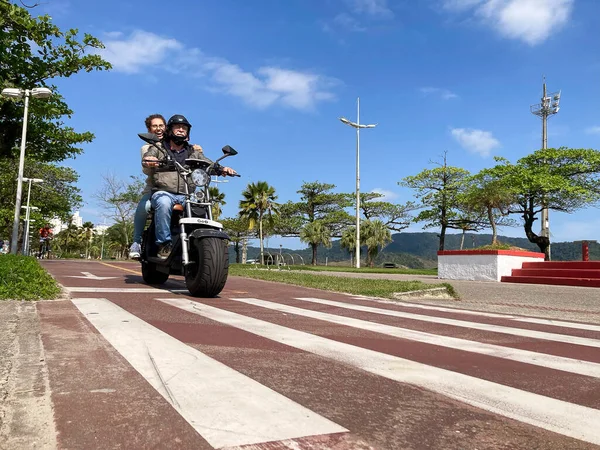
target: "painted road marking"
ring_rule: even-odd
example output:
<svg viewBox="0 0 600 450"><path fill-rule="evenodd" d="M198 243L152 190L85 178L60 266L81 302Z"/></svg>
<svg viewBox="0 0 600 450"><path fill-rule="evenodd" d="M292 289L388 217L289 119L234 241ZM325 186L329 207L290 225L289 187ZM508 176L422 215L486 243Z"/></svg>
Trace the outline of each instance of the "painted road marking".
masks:
<svg viewBox="0 0 600 450"><path fill-rule="evenodd" d="M118 278L113 276L107 277L100 277L93 274L89 272L80 272L85 276L67 276L70 277L75 278L79 278L95 280L104 280Z"/></svg>
<svg viewBox="0 0 600 450"><path fill-rule="evenodd" d="M582 375L600 378L600 364L540 353L463 339L438 335L352 318L316 311L304 309L282 304L260 300L255 298L237 298L232 300L269 309L312 318L329 322L418 342L501 358Z"/></svg>
<svg viewBox="0 0 600 450"><path fill-rule="evenodd" d="M108 300L96 298L77 298L71 300L75 305L109 342L211 445L217 448L252 444L349 431L344 428L194 349L136 317Z"/></svg>
<svg viewBox="0 0 600 450"><path fill-rule="evenodd" d="M182 293L186 294L190 291L187 289L174 288L170 289L150 288L113 288L91 287L66 287L64 288L70 292L77 293L129 293L133 294L138 293L154 293L161 292Z"/></svg>
<svg viewBox="0 0 600 450"><path fill-rule="evenodd" d="M456 308L452 308L429 305L417 304L404 302L395 302L385 301L385 303L403 307L414 308L435 311L472 315L494 318L507 319L519 322L532 323L584 330L595 331L600 331L600 325L589 324L574 322L569 322L551 319L533 318L496 313L491 313L480 311L465 310ZM355 299L364 300L365 297L354 296ZM367 298L371 300L381 300L371 297Z"/></svg>
<svg viewBox="0 0 600 450"><path fill-rule="evenodd" d="M460 320L409 313L398 311L351 304L347 303L314 298L296 298L299 300L333 306L360 311L427 322L480 330L490 332L495 332L499 333L545 340L600 348L600 340L546 332L488 324L484 324Z"/></svg>
<svg viewBox="0 0 600 450"><path fill-rule="evenodd" d="M158 300L186 311L241 329L277 342L347 364L380 376L404 383L415 385L485 410L551 431L595 444L600 444L600 410L551 398L458 373L328 339L216 308L187 299L176 298Z"/></svg>

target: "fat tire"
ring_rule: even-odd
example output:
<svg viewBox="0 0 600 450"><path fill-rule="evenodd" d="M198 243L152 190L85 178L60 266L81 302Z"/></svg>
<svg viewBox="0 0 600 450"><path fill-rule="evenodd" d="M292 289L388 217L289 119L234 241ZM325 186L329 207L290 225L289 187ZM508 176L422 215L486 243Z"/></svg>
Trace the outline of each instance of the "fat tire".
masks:
<svg viewBox="0 0 600 450"><path fill-rule="evenodd" d="M185 277L186 285L191 295L195 297L200 297L209 298L217 296L222 290L227 280L229 263L228 250L228 242L223 239L212 237L206 237L192 240L190 247L190 260L194 262L187 268Z"/></svg>

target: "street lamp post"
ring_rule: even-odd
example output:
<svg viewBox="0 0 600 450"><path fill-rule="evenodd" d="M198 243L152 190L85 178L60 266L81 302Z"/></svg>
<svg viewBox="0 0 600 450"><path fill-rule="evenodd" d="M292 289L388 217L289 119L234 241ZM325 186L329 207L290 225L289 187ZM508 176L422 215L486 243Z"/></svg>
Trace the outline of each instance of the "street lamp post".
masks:
<svg viewBox="0 0 600 450"><path fill-rule="evenodd" d="M6 88L1 91L2 96L13 98L25 98L23 125L20 151L19 168L17 186L17 190L11 244L11 253L16 254L17 250L21 203L24 162L25 151L29 102L29 97L40 98L47 98L51 96L52 92L49 88L40 88L27 89L13 88Z"/></svg>
<svg viewBox="0 0 600 450"><path fill-rule="evenodd" d="M357 122L355 123L350 121L344 117L339 118L340 121L356 129L357 136L356 147L356 242L355 246L356 260L356 268L360 268L360 173L359 169L360 141L359 132L361 128L375 128L378 124L372 124L366 125L360 124L360 99L357 97Z"/></svg>
<svg viewBox="0 0 600 450"><path fill-rule="evenodd" d="M40 183L44 181L42 179L30 178L23 178L23 182L24 181L28 182L28 190L26 211L25 228L24 236L22 253L28 256L30 247L30 232L29 228L30 220L30 209L39 209L35 207L30 207L30 199L31 187L32 183Z"/></svg>
<svg viewBox="0 0 600 450"><path fill-rule="evenodd" d="M531 113L538 116L542 119L542 149L547 149L547 119L551 116L557 114L560 108L559 105L560 101L561 91L548 94L545 81L543 82L543 92L541 100L541 103L530 106ZM549 211L547 205L543 203L541 226L541 235L548 238L548 243L550 238L549 223ZM550 243L548 245L548 252L549 260L551 254Z"/></svg>

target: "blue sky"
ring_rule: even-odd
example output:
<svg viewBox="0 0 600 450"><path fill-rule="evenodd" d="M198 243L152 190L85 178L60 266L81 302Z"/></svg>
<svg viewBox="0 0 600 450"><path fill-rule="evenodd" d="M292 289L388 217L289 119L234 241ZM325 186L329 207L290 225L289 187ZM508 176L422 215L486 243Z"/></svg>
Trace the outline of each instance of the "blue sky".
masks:
<svg viewBox="0 0 600 450"><path fill-rule="evenodd" d="M432 166L447 149L449 164L475 172L494 164L493 155L515 160L541 147L541 120L530 113L530 105L540 101L544 75L550 91L562 90L561 111L549 120L548 147L600 148L600 118L597 113L600 96L600 44L597 27L600 3L594 0L211 0L178 2L51 0L35 10L49 13L60 28L76 27L101 39L107 47L102 55L114 65L113 71L78 75L56 83L75 113L69 123L79 130L91 130L97 137L79 158L66 162L81 174L80 184L86 204L80 212L84 219L102 223L102 212L91 196L101 187L101 175L111 172L122 178L140 173L138 132L144 132L143 120L149 113L184 114L193 125L192 142L201 144L209 157L216 157L225 143L239 150L239 156L225 160L243 176L218 185L226 195L225 216L235 215L241 192L248 183L264 179L276 188L280 202L299 200L296 192L305 180L335 183L337 192L355 192L355 131L336 120L342 115L356 121L356 98L361 97L361 123L378 123L377 128L361 132L361 192L377 191L385 194L388 201L402 203L413 199L412 192L398 187L398 180ZM552 241L599 238L600 217L596 208L569 215L550 212ZM297 240L272 238L269 245L299 246ZM524 238L523 228L507 229L500 233Z"/></svg>

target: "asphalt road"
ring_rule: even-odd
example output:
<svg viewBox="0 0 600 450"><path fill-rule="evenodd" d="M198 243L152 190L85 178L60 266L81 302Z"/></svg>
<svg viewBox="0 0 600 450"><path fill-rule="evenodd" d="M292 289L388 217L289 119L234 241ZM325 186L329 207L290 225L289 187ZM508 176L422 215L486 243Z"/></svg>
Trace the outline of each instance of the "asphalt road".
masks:
<svg viewBox="0 0 600 450"><path fill-rule="evenodd" d="M64 300L38 302L30 313L28 325L17 332L21 310L12 312L13 336L39 334L39 350L29 352L34 363L28 375L19 374L21 380L32 376L31 396L44 399L50 415L30 419L32 423L51 422L43 431L16 426L27 414L27 408L19 408L20 420L7 413L0 437L11 448L42 448L347 449L600 449L600 327L596 320L580 321L567 314L598 316L594 298L600 298L600 291L587 292L579 300L576 289L537 287L541 299L529 301L526 286L458 285L462 301L436 301L388 302L231 276L219 299L196 299L188 296L181 278L175 277L158 289L143 284L136 264L64 261L48 261L43 264L70 293ZM9 389L8 406L22 404L24 395ZM557 306L549 306L550 293L562 298ZM486 300L501 306L484 308Z"/></svg>

